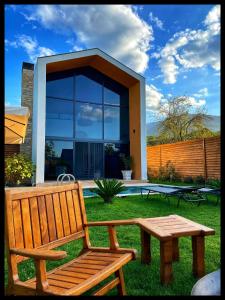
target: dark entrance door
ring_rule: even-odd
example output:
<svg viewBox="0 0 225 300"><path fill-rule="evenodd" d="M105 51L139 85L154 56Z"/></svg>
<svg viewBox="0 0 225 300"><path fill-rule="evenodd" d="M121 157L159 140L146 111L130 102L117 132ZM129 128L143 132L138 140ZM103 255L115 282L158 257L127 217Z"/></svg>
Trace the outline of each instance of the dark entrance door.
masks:
<svg viewBox="0 0 225 300"><path fill-rule="evenodd" d="M104 176L103 168L104 166L103 160L104 162L103 149L103 143L81 142L76 142L75 145L75 177L79 179L93 179L105 177Z"/></svg>

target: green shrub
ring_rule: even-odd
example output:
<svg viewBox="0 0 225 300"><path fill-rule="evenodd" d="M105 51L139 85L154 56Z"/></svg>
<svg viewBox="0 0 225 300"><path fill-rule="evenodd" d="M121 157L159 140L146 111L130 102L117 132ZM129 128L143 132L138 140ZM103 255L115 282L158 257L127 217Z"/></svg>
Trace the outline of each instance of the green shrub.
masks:
<svg viewBox="0 0 225 300"><path fill-rule="evenodd" d="M158 178L161 180L166 180L167 179L166 176L166 172L165 167L161 166L160 165L158 172Z"/></svg>
<svg viewBox="0 0 225 300"><path fill-rule="evenodd" d="M124 170L131 170L132 164L132 157L130 156L126 156L125 154L121 153L120 156L120 158L123 164Z"/></svg>
<svg viewBox="0 0 225 300"><path fill-rule="evenodd" d="M98 188L91 189L91 191L97 194L101 197L102 197L105 203L112 203L112 200L114 196L115 196L122 191L126 190L125 185L124 187L123 183L115 179L103 179L102 181L97 179L94 181L98 187Z"/></svg>
<svg viewBox="0 0 225 300"><path fill-rule="evenodd" d="M31 179L35 170L35 166L33 165L31 160L24 154L20 153L21 154L15 154L11 157L5 158L5 183L8 185L18 185L26 182L28 180L26 179Z"/></svg>
<svg viewBox="0 0 225 300"><path fill-rule="evenodd" d="M161 166L159 168L158 175L159 173L158 178L161 180L170 181L170 182L181 179L180 178L180 175L176 172L175 167L171 161L170 160L166 163L165 167Z"/></svg>
<svg viewBox="0 0 225 300"><path fill-rule="evenodd" d="M186 183L193 183L193 178L191 176L187 176L183 178L183 182Z"/></svg>
<svg viewBox="0 0 225 300"><path fill-rule="evenodd" d="M208 178L206 182L207 186L210 186L214 188L220 188L221 186L221 181L219 179L209 178Z"/></svg>
<svg viewBox="0 0 225 300"><path fill-rule="evenodd" d="M149 166L147 170L147 175L148 181L153 180L151 179L155 178L155 176L153 171Z"/></svg>
<svg viewBox="0 0 225 300"><path fill-rule="evenodd" d="M196 176L194 179L194 182L197 184L204 184L205 182L205 180L203 176L199 175L200 176Z"/></svg>

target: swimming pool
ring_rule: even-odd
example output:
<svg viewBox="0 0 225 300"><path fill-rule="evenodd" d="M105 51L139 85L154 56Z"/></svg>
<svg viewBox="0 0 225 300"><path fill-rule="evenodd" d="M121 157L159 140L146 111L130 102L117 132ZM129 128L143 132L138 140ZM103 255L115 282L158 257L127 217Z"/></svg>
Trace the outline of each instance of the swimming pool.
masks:
<svg viewBox="0 0 225 300"><path fill-rule="evenodd" d="M137 195L141 194L141 188L148 187L156 186L156 184L149 185L133 186L125 186L126 190L125 190L121 192L116 196L120 197L130 195ZM92 192L92 188L83 188L83 193L84 197L92 197L96 196L96 193ZM146 194L149 192L143 189L142 194Z"/></svg>

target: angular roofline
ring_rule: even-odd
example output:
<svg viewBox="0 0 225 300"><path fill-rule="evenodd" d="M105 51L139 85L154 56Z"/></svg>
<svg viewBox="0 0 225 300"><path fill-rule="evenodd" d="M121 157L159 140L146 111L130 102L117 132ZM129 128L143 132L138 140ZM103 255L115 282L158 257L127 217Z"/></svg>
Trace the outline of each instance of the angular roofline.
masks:
<svg viewBox="0 0 225 300"><path fill-rule="evenodd" d="M37 57L37 63L39 59L40 60L56 56L67 55L75 53L84 52L92 52L97 50L99 52L99 56L101 56L104 60L104 55L110 58L110 60L114 60L115 61L114 66L115 64L118 68L118 64L122 66L122 67L127 69L131 72L134 73L134 77L136 77L136 78L140 76L143 80L144 79L146 78L142 75L136 72L132 69L121 62L113 57L102 50L98 48L89 48L91 49L87 49L78 51L68 52L57 54L47 56ZM93 53L93 55L96 55L96 53ZM100 54L102 53L103 55Z"/></svg>

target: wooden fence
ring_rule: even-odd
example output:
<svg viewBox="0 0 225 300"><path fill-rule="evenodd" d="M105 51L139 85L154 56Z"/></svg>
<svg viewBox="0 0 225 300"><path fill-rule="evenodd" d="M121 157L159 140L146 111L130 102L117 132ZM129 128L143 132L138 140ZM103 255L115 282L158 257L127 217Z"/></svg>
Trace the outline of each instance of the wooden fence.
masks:
<svg viewBox="0 0 225 300"><path fill-rule="evenodd" d="M4 155L5 159L7 157L9 157L16 153L16 154L20 153L20 145L18 144L5 144L4 147Z"/></svg>
<svg viewBox="0 0 225 300"><path fill-rule="evenodd" d="M164 167L168 161L171 161L175 167L175 170L179 173L181 177L190 177L202 176L206 179L211 178L216 178L220 179L220 164L221 158L220 143L220 137L215 137L174 143L172 144L165 144L147 147L147 163L148 173L154 176L158 176L159 166Z"/></svg>

